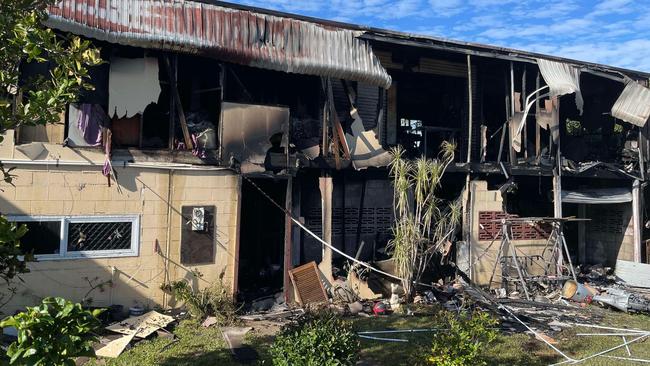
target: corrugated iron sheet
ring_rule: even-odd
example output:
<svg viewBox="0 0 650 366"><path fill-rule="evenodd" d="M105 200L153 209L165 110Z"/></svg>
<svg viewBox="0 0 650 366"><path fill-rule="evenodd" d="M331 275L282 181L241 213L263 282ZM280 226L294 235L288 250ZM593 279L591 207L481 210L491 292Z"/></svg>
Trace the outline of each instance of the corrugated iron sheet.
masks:
<svg viewBox="0 0 650 366"><path fill-rule="evenodd" d="M584 102L582 96L580 88L580 70L576 67L570 64L542 59L537 59L537 63L543 78L549 87L549 92L550 96L558 96L575 93L576 95L576 105L581 114L582 114Z"/></svg>
<svg viewBox="0 0 650 366"><path fill-rule="evenodd" d="M629 79L623 91L611 109L612 116L640 127L644 126L650 116L650 89L647 88Z"/></svg>
<svg viewBox="0 0 650 366"><path fill-rule="evenodd" d="M62 0L47 8L50 16L46 24L53 28L109 42L138 47L206 54L225 61L279 71L330 77L363 82L388 88L391 82L390 77L366 41L358 38L362 32L314 23L301 20L189 1L168 0Z"/></svg>

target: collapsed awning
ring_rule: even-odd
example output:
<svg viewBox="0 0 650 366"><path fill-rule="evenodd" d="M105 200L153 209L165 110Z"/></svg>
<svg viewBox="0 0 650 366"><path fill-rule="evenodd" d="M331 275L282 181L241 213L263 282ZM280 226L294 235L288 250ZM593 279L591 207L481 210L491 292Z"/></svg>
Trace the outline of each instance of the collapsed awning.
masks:
<svg viewBox="0 0 650 366"><path fill-rule="evenodd" d="M650 116L650 89L647 88L633 81L628 79L625 88L611 109L612 116L640 127L644 126Z"/></svg>
<svg viewBox="0 0 650 366"><path fill-rule="evenodd" d="M45 23L50 27L80 35L123 45L202 54L229 62L279 71L337 78L362 82L386 88L390 86L392 80L366 41L358 38L362 32L300 20L198 2L173 0L108 0L104 1L88 0L68 0L57 2L48 8L49 18Z"/></svg>
<svg viewBox="0 0 650 366"><path fill-rule="evenodd" d="M632 194L629 188L608 188L606 189L589 189L574 191L562 190L562 203L591 204L611 204L631 202L632 200Z"/></svg>

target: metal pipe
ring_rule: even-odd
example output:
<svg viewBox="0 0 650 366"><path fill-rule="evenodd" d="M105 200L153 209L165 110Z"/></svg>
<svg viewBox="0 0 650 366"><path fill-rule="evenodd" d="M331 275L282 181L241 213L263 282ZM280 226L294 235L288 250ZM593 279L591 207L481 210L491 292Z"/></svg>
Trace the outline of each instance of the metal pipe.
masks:
<svg viewBox="0 0 650 366"><path fill-rule="evenodd" d="M467 66L468 88L468 138L467 159L467 163L471 163L472 132L473 124L473 104L472 97L473 99L472 80L472 72L471 55L467 54Z"/></svg>

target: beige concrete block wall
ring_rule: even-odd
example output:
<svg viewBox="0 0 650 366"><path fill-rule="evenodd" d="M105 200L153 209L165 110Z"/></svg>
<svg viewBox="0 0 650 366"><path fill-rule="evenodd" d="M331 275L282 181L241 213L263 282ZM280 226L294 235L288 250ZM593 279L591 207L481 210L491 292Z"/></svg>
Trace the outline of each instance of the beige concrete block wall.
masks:
<svg viewBox="0 0 650 366"><path fill-rule="evenodd" d="M488 285L496 262L501 240L497 239L493 241L483 241L479 240L479 212L484 211L503 211L503 199L499 190L493 191L487 189L487 182L483 181L471 181L471 191L475 193L472 202L471 212L473 225L472 226L470 250L471 254L470 259L470 263L472 263L472 279L474 283L481 285ZM518 240L514 242L520 253L527 254L540 254L546 244L545 240ZM495 281L500 281L501 277L501 272L498 265L494 277ZM531 266L529 270L532 275L539 271L536 266ZM509 250L508 247L503 250Z"/></svg>
<svg viewBox="0 0 650 366"><path fill-rule="evenodd" d="M113 280L114 285L102 292L94 291L91 296L98 307L117 303L132 307L135 303L150 307L163 304L164 293L159 289L165 278L165 259L155 252L155 242L166 253L168 235L171 235L169 254L173 261L180 262L180 207L184 205L216 205L217 241L215 264L195 267L204 274L204 280L213 281L223 270L227 281L233 280L237 237L237 217L239 178L231 172L223 170L199 171L175 171L172 175L172 184L170 192L170 172L166 170L115 166L119 182L108 187L107 180L101 173L101 166L87 166L83 167L29 166L20 165L14 172L17 176L14 187L2 183L0 194L0 213L4 215L59 215L82 216L127 214L140 216L140 239L138 256L131 257L46 260L29 264L32 273L23 275L24 283L17 282L18 294L2 311L8 313L35 303L45 296L62 296L78 302L90 288L85 277L99 281ZM169 263L169 279L187 278L189 269ZM168 216L168 197L171 197L171 216Z"/></svg>
<svg viewBox="0 0 650 366"><path fill-rule="evenodd" d="M170 274L173 280L185 279L198 288L205 288L210 286L223 274L223 283L233 291L235 282L239 230L238 225L238 218L240 183L240 177L225 171L215 174L206 175L202 172L178 171L173 175L171 228L172 232L170 252ZM181 225L185 225L180 213L183 206L215 206L215 218L216 253L214 264L187 266L180 266ZM199 280L190 271L199 271L202 276ZM176 305L172 298L166 303L170 306Z"/></svg>

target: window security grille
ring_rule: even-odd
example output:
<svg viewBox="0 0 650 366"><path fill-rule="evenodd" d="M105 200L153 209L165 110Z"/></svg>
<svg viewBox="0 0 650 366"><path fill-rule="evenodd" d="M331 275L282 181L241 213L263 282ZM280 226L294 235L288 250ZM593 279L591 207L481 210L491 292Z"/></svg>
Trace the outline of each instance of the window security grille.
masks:
<svg viewBox="0 0 650 366"><path fill-rule="evenodd" d="M139 251L140 218L136 215L117 215L113 216L10 216L10 220L20 225L25 223L30 231L21 240L21 250L25 253L34 253L39 260L45 260L71 258L93 258L108 257L137 256Z"/></svg>
<svg viewBox="0 0 650 366"><path fill-rule="evenodd" d="M73 222L68 224L68 251L89 251L112 250L124 250L131 248L131 242L132 222L95 222L79 223Z"/></svg>

